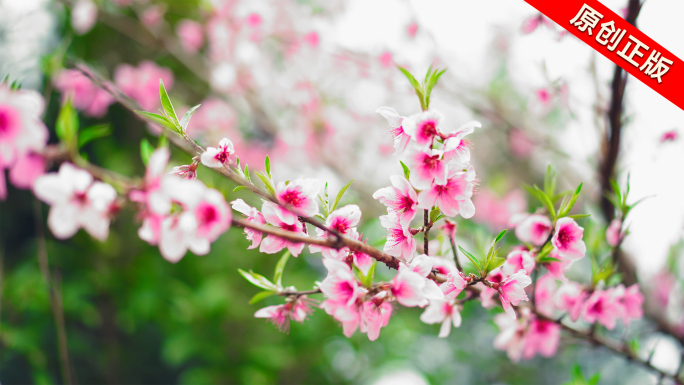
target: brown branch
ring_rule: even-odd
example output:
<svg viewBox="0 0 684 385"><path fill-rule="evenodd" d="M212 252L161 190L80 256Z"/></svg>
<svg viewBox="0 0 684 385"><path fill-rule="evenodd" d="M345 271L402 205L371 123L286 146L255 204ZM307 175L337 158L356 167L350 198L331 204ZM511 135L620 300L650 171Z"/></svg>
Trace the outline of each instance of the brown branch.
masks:
<svg viewBox="0 0 684 385"><path fill-rule="evenodd" d="M427 209L425 209L424 212L424 228L423 226L424 232L424 247L423 247L425 255L429 255L428 237L429 231L429 213Z"/></svg>

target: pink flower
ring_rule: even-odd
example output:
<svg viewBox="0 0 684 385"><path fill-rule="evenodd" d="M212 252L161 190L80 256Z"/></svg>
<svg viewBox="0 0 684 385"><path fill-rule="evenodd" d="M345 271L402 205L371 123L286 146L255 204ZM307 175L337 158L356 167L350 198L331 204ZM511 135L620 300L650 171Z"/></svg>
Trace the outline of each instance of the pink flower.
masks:
<svg viewBox="0 0 684 385"><path fill-rule="evenodd" d="M512 128L509 135L509 139L508 143L512 154L517 157L522 158L526 158L530 156L536 147L536 143L522 130L517 128Z"/></svg>
<svg viewBox="0 0 684 385"><path fill-rule="evenodd" d="M588 295L577 282L569 282L564 284L555 292L553 302L557 309L567 311L570 318L573 322L578 320L584 308L584 302Z"/></svg>
<svg viewBox="0 0 684 385"><path fill-rule="evenodd" d="M438 112L433 110L431 111L425 111L404 119L403 123L404 131L407 134L417 143L420 148L427 150L433 143L433 138L439 134L438 126L444 117Z"/></svg>
<svg viewBox="0 0 684 385"><path fill-rule="evenodd" d="M336 231L342 235L348 236L351 234L356 232L355 226L357 226L361 217L361 209L356 205L347 205L330 213L326 221L326 227ZM324 257L329 258L339 259L340 256L349 252L347 248L345 248L338 250L331 248L323 247L316 245L310 245L309 248L312 253L321 251ZM326 231L316 228L317 235L320 237L326 237L330 235ZM356 234L351 238L358 238L358 234Z"/></svg>
<svg viewBox="0 0 684 385"><path fill-rule="evenodd" d="M213 168L228 167L232 162L230 157L235 154L233 143L227 138L223 138L219 143L219 148L207 147L206 151L201 156L201 161L205 166Z"/></svg>
<svg viewBox="0 0 684 385"><path fill-rule="evenodd" d="M124 94L138 102L144 111L155 111L160 104L159 93L159 80L162 79L167 91L171 89L173 85L174 79L172 71L167 68L163 68L150 61L143 61L137 68L126 64L122 64L116 68L114 75L115 82Z"/></svg>
<svg viewBox="0 0 684 385"><path fill-rule="evenodd" d="M383 249L386 253L401 259L408 261L412 259L416 246L414 238L408 228L402 226L398 218L392 214L387 216L380 216L381 225L388 230L388 234L387 239Z"/></svg>
<svg viewBox="0 0 684 385"><path fill-rule="evenodd" d="M91 30L97 21L98 8L91 0L78 0L71 10L71 24L74 30L78 35L82 35Z"/></svg>
<svg viewBox="0 0 684 385"><path fill-rule="evenodd" d="M203 28L201 24L189 19L184 19L179 22L176 29L177 35L179 36L182 47L189 54L195 54L200 50L204 42Z"/></svg>
<svg viewBox="0 0 684 385"><path fill-rule="evenodd" d="M415 191L408 181L403 176L393 175L389 177L393 187L386 187L378 190L373 194L373 198L378 200L387 207L389 213L397 216L402 226L408 227L411 221L415 216L417 209L418 201L418 197Z"/></svg>
<svg viewBox="0 0 684 385"><path fill-rule="evenodd" d="M142 14L140 18L143 24L149 27L154 27L162 20L165 13L165 7L153 5L148 7Z"/></svg>
<svg viewBox="0 0 684 385"><path fill-rule="evenodd" d="M312 217L319 213L319 208L317 202L317 196L321 188L321 181L317 179L300 179L302 178L291 181L287 184L283 182L278 183L276 190L276 197L281 204L287 205L298 214L307 217Z"/></svg>
<svg viewBox="0 0 684 385"><path fill-rule="evenodd" d="M369 271L375 260L375 259L364 253L356 251L350 251L350 255L351 255L353 259L353 264L366 276L369 272Z"/></svg>
<svg viewBox="0 0 684 385"><path fill-rule="evenodd" d="M616 247L620 242L624 236L624 232L621 232L622 225L622 221L618 219L614 219L607 228L606 233L606 237L608 244L612 247Z"/></svg>
<svg viewBox="0 0 684 385"><path fill-rule="evenodd" d="M306 227L299 219L297 215L283 209L277 205L271 202L264 202L261 210L265 219L269 224L287 231L306 236ZM270 254L277 253L286 247L296 258L301 252L306 244L300 243L292 242L274 235L268 235L261 243L259 251Z"/></svg>
<svg viewBox="0 0 684 385"><path fill-rule="evenodd" d="M454 241L457 233L458 224L457 223L445 218L444 222L441 226L437 227L442 230L444 234L449 240Z"/></svg>
<svg viewBox="0 0 684 385"><path fill-rule="evenodd" d="M197 223L197 230L196 235L198 238L205 239L210 243L216 241L218 237L229 229L232 219L232 213L225 201L223 195L218 191L214 189L206 189L201 199L194 208L195 219Z"/></svg>
<svg viewBox="0 0 684 385"><path fill-rule="evenodd" d="M303 41L306 43L310 46L314 48L318 47L320 40L318 33L314 31L312 31L303 36Z"/></svg>
<svg viewBox="0 0 684 385"><path fill-rule="evenodd" d="M534 244L534 245L539 246L543 245L546 241L552 230L552 224L549 218L543 215L537 214L533 214L528 216L518 224L515 231L516 235L520 241Z"/></svg>
<svg viewBox="0 0 684 385"><path fill-rule="evenodd" d="M240 149L241 139L239 134L236 129L237 119L235 111L230 104L220 99L212 98L202 100L201 107L194 113L191 122L185 131L192 137L196 137L198 133L202 133L206 131L224 136L228 136L232 137L236 148Z"/></svg>
<svg viewBox="0 0 684 385"><path fill-rule="evenodd" d="M531 279L526 275L526 271L521 270L516 273L503 280L498 286L498 290L503 308L509 316L515 319L516 315L511 305L517 306L521 300L529 301L524 289L524 288L531 284Z"/></svg>
<svg viewBox="0 0 684 385"><path fill-rule="evenodd" d="M499 350L505 350L510 360L514 362L518 362L522 356L523 350L526 343L526 332L525 334L527 320L526 317L522 317L521 322L504 314L498 314L494 317L494 321L499 328L500 332L494 340L494 347Z"/></svg>
<svg viewBox="0 0 684 385"><path fill-rule="evenodd" d="M477 222L486 224L492 232L497 232L504 228L515 226L514 219L520 216L527 208L527 203L522 191L517 189L511 191L502 198L500 198L490 190L486 189L479 191L478 195L473 198L473 202L476 210L473 220Z"/></svg>
<svg viewBox="0 0 684 385"><path fill-rule="evenodd" d="M289 332L290 319L301 323L314 311L310 308L314 301L305 295L303 295L293 299L289 298L285 304L265 307L259 310L255 313L255 318L268 318L273 324L278 326L279 330L283 332Z"/></svg>
<svg viewBox="0 0 684 385"><path fill-rule="evenodd" d="M390 304L386 302L382 302L379 306L372 302L364 302L360 310L361 310L360 330L362 333L366 333L370 341L376 340L379 336L382 327L387 326L392 313L392 308Z"/></svg>
<svg viewBox="0 0 684 385"><path fill-rule="evenodd" d="M446 281L439 286L444 295L447 300L451 300L456 298L462 291L466 287L467 283L464 274L454 269L454 271L449 272L446 277Z"/></svg>
<svg viewBox="0 0 684 385"><path fill-rule="evenodd" d="M484 308L493 308L496 304L493 298L498 292L499 290L488 287L481 283L475 285L481 289L480 295L481 303ZM501 266L488 273L487 279L488 281L494 284L500 284L507 277L503 274Z"/></svg>
<svg viewBox="0 0 684 385"><path fill-rule="evenodd" d="M34 186L34 193L38 198L51 206L48 218L48 226L57 239L66 239L71 237L82 227L92 236L102 242L108 238L110 220L109 216L111 207L115 200L117 195L113 187L105 183L94 181L92 175L86 171L78 169L68 163L62 163L58 173L50 173L42 176L37 179Z"/></svg>
<svg viewBox="0 0 684 385"><path fill-rule="evenodd" d="M10 170L9 177L10 182L16 187L24 189L32 188L36 180L45 173L45 159L40 155L32 153L27 153L17 159L14 165Z"/></svg>
<svg viewBox="0 0 684 385"><path fill-rule="evenodd" d="M259 225L263 225L267 222L263 215L254 207L250 206L241 199L236 199L230 203L234 210L243 213L247 218L247 222ZM264 235L259 231L253 230L245 226L245 237L248 241L252 241L252 244L247 249L256 249L261 242L261 237Z"/></svg>
<svg viewBox="0 0 684 385"><path fill-rule="evenodd" d="M455 132L449 133L444 141L444 159L447 161L455 161L459 164L467 164L470 160L470 152L469 148L470 142L463 138L473 132L475 128L481 128L482 126L480 122L476 121L471 121L461 126Z"/></svg>
<svg viewBox="0 0 684 385"><path fill-rule="evenodd" d="M563 282L569 281L565 275L565 271L569 270L570 266L574 263L571 261L565 260L557 254L556 250L552 250L549 256L553 258L559 259L561 261L556 261L545 263L546 268L553 277Z"/></svg>
<svg viewBox="0 0 684 385"><path fill-rule="evenodd" d="M535 266L535 261L531 254L527 250L521 249L516 249L507 254L506 261L502 267L503 274L509 275L513 274L521 269L526 271L527 275L531 273Z"/></svg>
<svg viewBox="0 0 684 385"><path fill-rule="evenodd" d="M326 311L326 313L334 317L338 321L342 323L343 329L343 334L348 338L352 336L359 327L361 323L361 315L359 307L356 303L349 305L343 302L331 300L325 300L320 307Z"/></svg>
<svg viewBox="0 0 684 385"><path fill-rule="evenodd" d="M395 152L397 155L403 153L409 144L411 138L404 130L402 124L405 118L399 115L393 108L387 107L380 107L375 112L383 116L388 122L390 126L390 134L393 136Z"/></svg>
<svg viewBox="0 0 684 385"><path fill-rule="evenodd" d="M4 200L6 196L6 190L4 172L4 168L10 168L23 157L32 152L40 153L48 141L48 131L41 119L44 106L44 102L41 95L35 91L29 90L12 91L5 84L0 84L0 200Z"/></svg>
<svg viewBox="0 0 684 385"><path fill-rule="evenodd" d="M443 299L444 295L434 281L428 279L413 271L407 265L401 265L399 271L392 281L391 293L396 300L402 305L408 307L412 307L416 306L423 307L429 303L429 300L438 299Z"/></svg>
<svg viewBox="0 0 684 385"><path fill-rule="evenodd" d="M553 322L545 320L535 319L529 325L525 337L525 341L523 351L523 358L528 360L534 357L537 353L548 358L554 356L559 346L561 331L561 326Z"/></svg>
<svg viewBox="0 0 684 385"><path fill-rule="evenodd" d="M566 258L571 261L576 261L584 257L586 253L586 246L582 238L584 229L577 224L574 219L566 217L557 220L556 224L555 233L552 239L552 244L560 256Z"/></svg>
<svg viewBox="0 0 684 385"><path fill-rule="evenodd" d="M391 53L389 52L384 52L380 55L379 59L381 66L385 68L389 68L392 66L393 62L393 58Z"/></svg>
<svg viewBox="0 0 684 385"><path fill-rule="evenodd" d="M598 322L611 331L616 325L616 320L622 316L620 303L617 303L613 292L608 291L596 290L591 295L584 303L583 314L583 318L586 322L591 323Z"/></svg>
<svg viewBox="0 0 684 385"><path fill-rule="evenodd" d="M678 136L678 132L676 130L672 130L666 132L662 134L660 141L662 143L669 142L673 142L677 140Z"/></svg>
<svg viewBox="0 0 684 385"><path fill-rule="evenodd" d="M534 294L534 298L536 307L540 313L549 317L553 317L554 313L554 297L557 287L557 283L553 276L549 274L546 274L536 282Z"/></svg>
<svg viewBox="0 0 684 385"><path fill-rule="evenodd" d="M351 269L346 263L332 259L323 259L323 263L329 273L319 286L326 298L332 301L344 304L350 306L355 303L362 290L359 286Z"/></svg>
<svg viewBox="0 0 684 385"><path fill-rule="evenodd" d="M438 336L441 338L447 337L450 333L452 324L457 328L461 326L462 318L458 306L450 301L444 300L432 300L426 310L421 314L420 318L422 322L429 324L441 323L440 331Z"/></svg>
<svg viewBox="0 0 684 385"><path fill-rule="evenodd" d="M409 36L409 37L413 38L416 36L418 29L418 25L416 22L412 22L406 27L407 29L407 33Z"/></svg>
<svg viewBox="0 0 684 385"><path fill-rule="evenodd" d="M418 198L418 208L429 209L435 205L440 208L443 214L452 217L460 214L464 218L471 218L475 213L475 207L471 200L475 184L475 172L471 165L466 172L455 170L451 171L447 180L443 183L437 180L427 189L423 189Z"/></svg>
<svg viewBox="0 0 684 385"><path fill-rule="evenodd" d="M114 98L106 91L96 86L88 77L77 70L62 70L57 77L55 81L55 87L63 93L63 98L70 97L75 108L84 112L85 115L95 117L101 117L106 113L109 106L114 102Z"/></svg>
<svg viewBox="0 0 684 385"><path fill-rule="evenodd" d="M622 295L617 296L616 300L623 306L623 322L627 327L631 320L637 320L643 317L643 308L644 296L640 293L638 284L635 284L625 289L623 285L618 286L619 290L617 293Z"/></svg>
<svg viewBox="0 0 684 385"><path fill-rule="evenodd" d="M197 178L197 174L196 170L198 165L193 163L189 165L184 165L173 167L170 174L180 177L182 179L193 180Z"/></svg>
<svg viewBox="0 0 684 385"><path fill-rule="evenodd" d="M550 102L552 96L550 92L546 89L545 88L541 88L536 91L536 95L541 104L545 106Z"/></svg>

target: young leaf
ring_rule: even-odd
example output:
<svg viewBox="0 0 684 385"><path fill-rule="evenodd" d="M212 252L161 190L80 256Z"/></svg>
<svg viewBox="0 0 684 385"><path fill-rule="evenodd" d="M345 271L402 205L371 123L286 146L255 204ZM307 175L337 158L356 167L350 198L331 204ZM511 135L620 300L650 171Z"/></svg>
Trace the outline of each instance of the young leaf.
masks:
<svg viewBox="0 0 684 385"><path fill-rule="evenodd" d="M576 219L580 219L585 218L591 216L591 214L574 214L576 215L572 215L566 216L569 218Z"/></svg>
<svg viewBox="0 0 684 385"><path fill-rule="evenodd" d="M540 200L543 205L545 206L551 217L552 221L555 221L556 217L556 214L553 203L551 202L549 198L545 192L541 190L535 185L536 186L534 186L537 191L539 200Z"/></svg>
<svg viewBox="0 0 684 385"><path fill-rule="evenodd" d="M415 92L418 97L423 111L428 110L425 102L425 93L422 85L420 85L413 75L405 69L399 66L397 66L399 70L403 73L413 87Z"/></svg>
<svg viewBox="0 0 684 385"><path fill-rule="evenodd" d="M196 105L186 112L180 122L180 125L182 132L186 132L187 127L192 116L196 109L197 109L201 106L200 105Z"/></svg>
<svg viewBox="0 0 684 385"><path fill-rule="evenodd" d="M544 180L544 191L548 197L552 197L555 193L556 184L557 180L556 175L551 166L552 165L548 165Z"/></svg>
<svg viewBox="0 0 684 385"><path fill-rule="evenodd" d="M145 138L141 140L140 146L140 150L142 161L146 166L148 162L151 155L154 151L154 149L150 143L146 138Z"/></svg>
<svg viewBox="0 0 684 385"><path fill-rule="evenodd" d="M559 218L565 216L571 211L575 204L578 198L582 188L583 184L581 182L573 194L572 197L568 203L562 210L559 214Z"/></svg>
<svg viewBox="0 0 684 385"><path fill-rule="evenodd" d="M435 206L430 212L429 219L430 217L430 223L435 223L438 219L441 214L441 209L440 211L439 207Z"/></svg>
<svg viewBox="0 0 684 385"><path fill-rule="evenodd" d="M79 132L78 145L79 148L83 147L86 144L96 139L101 138L107 136L111 134L111 126L108 124L101 125L91 126L84 129Z"/></svg>
<svg viewBox="0 0 684 385"><path fill-rule="evenodd" d="M238 269L239 273L246 279L251 283L256 286L262 288L266 290L275 291L279 288L271 282L265 277L259 274L255 273L251 271L247 272L241 269Z"/></svg>
<svg viewBox="0 0 684 385"><path fill-rule="evenodd" d="M67 99L59 112L56 123L56 133L60 141L66 143L69 148L73 148L77 143L77 137L79 128L79 124L77 112L73 107L70 99Z"/></svg>
<svg viewBox="0 0 684 385"><path fill-rule="evenodd" d="M249 300L249 304L251 305L257 303L266 298L273 295L277 294L276 292L272 291L264 291L256 294Z"/></svg>
<svg viewBox="0 0 684 385"><path fill-rule="evenodd" d="M178 131L179 123L174 109L168 95L163 83L163 81L160 77L159 86L159 90L161 102L162 106L167 117Z"/></svg>
<svg viewBox="0 0 684 385"><path fill-rule="evenodd" d="M245 179L249 182L252 183L251 177L249 171L248 165L245 165L244 174Z"/></svg>
<svg viewBox="0 0 684 385"><path fill-rule="evenodd" d="M326 219L329 214L328 202L323 198L319 195L318 194L318 198L323 208L324 215L320 215L319 213L319 217L324 220L326 220Z"/></svg>
<svg viewBox="0 0 684 385"><path fill-rule="evenodd" d="M238 186L234 188L233 191L234 192L236 192L246 188L245 186Z"/></svg>
<svg viewBox="0 0 684 385"><path fill-rule="evenodd" d="M256 172L256 174L262 182L268 191L273 195L275 195L275 188L272 182L268 176L261 172Z"/></svg>
<svg viewBox="0 0 684 385"><path fill-rule="evenodd" d="M282 287L281 283L282 279L283 271L288 260L291 254L290 254L289 250L282 255L277 264L275 268L274 280L276 284L278 287Z"/></svg>
<svg viewBox="0 0 684 385"><path fill-rule="evenodd" d="M477 267L479 271L482 271L482 267L481 267L480 263L477 258L476 258L471 254L465 250L460 246L458 246L459 250L469 259L470 259L473 264Z"/></svg>
<svg viewBox="0 0 684 385"><path fill-rule="evenodd" d="M506 259L504 258L499 257L495 257L491 259L490 260L487 266L487 272L489 272L499 267L505 263Z"/></svg>
<svg viewBox="0 0 684 385"><path fill-rule="evenodd" d="M367 275L364 276L362 280L362 284L366 287L370 288L372 285L372 283L377 264L377 260L374 260L373 263L370 268Z"/></svg>
<svg viewBox="0 0 684 385"><path fill-rule="evenodd" d="M265 169L267 176L268 174L269 179L272 179L271 171L271 167L270 160L269 156L267 155L265 159Z"/></svg>
<svg viewBox="0 0 684 385"><path fill-rule="evenodd" d="M335 210L339 202L340 201L344 194L353 182L355 180L352 180L342 188L338 193L335 199L331 208L330 207L330 212L336 211Z"/></svg>
<svg viewBox="0 0 684 385"><path fill-rule="evenodd" d="M410 174L410 170L401 160L400 163L402 167L404 174L405 177L408 181Z"/></svg>
<svg viewBox="0 0 684 385"><path fill-rule="evenodd" d="M135 110L134 112L149 120L153 122L169 129L175 132L178 132L178 128L164 116L158 114Z"/></svg>
<svg viewBox="0 0 684 385"><path fill-rule="evenodd" d="M507 229L504 229L498 234L494 241L494 244L498 243L505 235L507 231Z"/></svg>

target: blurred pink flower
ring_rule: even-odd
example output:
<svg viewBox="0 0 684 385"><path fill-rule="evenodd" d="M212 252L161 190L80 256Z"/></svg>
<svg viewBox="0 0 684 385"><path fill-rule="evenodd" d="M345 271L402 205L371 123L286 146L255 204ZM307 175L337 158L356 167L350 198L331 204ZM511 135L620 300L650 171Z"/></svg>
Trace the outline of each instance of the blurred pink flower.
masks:
<svg viewBox="0 0 684 385"><path fill-rule="evenodd" d="M319 46L320 40L318 33L314 31L312 31L303 36L303 41L313 48L315 48Z"/></svg>
<svg viewBox="0 0 684 385"><path fill-rule="evenodd" d="M625 289L623 285L619 285L616 289L616 301L623 306L623 311L622 318L625 326L629 325L630 321L635 320L640 320L643 316L643 308L644 298L640 291L638 284L635 284Z"/></svg>
<svg viewBox="0 0 684 385"><path fill-rule="evenodd" d="M588 296L588 294L578 283L570 281L570 282L565 283L555 292L553 301L555 306L557 309L567 311L570 318L573 322L577 321L582 314L584 307L584 303Z"/></svg>
<svg viewBox="0 0 684 385"><path fill-rule="evenodd" d="M502 270L506 275L510 275L521 270L525 270L528 275L531 273L535 266L535 261L532 255L526 250L521 249L517 249L512 251L508 254L506 258L506 262L502 266Z"/></svg>
<svg viewBox="0 0 684 385"><path fill-rule="evenodd" d="M45 159L40 155L32 153L27 153L17 159L14 165L10 170L9 175L9 180L15 187L25 189L32 188L36 180L45 173L46 164L45 163Z"/></svg>
<svg viewBox="0 0 684 385"><path fill-rule="evenodd" d="M96 23L97 21L98 10L97 5L90 0L78 0L71 10L71 24L74 30L78 35L82 35L90 31Z"/></svg>
<svg viewBox="0 0 684 385"><path fill-rule="evenodd" d="M540 313L548 317L553 317L554 313L554 296L558 286L554 277L550 274L546 274L536 282L534 294L535 305Z"/></svg>
<svg viewBox="0 0 684 385"><path fill-rule="evenodd" d="M346 263L332 259L323 259L323 263L329 273L319 286L322 292L326 298L332 301L344 304L350 306L355 303L363 289L359 286L351 269Z"/></svg>
<svg viewBox="0 0 684 385"><path fill-rule="evenodd" d="M93 84L89 78L77 70L62 70L57 77L55 81L55 86L59 91L63 93L63 99L70 97L75 108L84 112L85 115L95 117L101 117L107 112L107 108L114 102L114 98L106 91Z"/></svg>
<svg viewBox="0 0 684 385"><path fill-rule="evenodd" d="M310 306L315 302L304 294L293 299L289 299L285 304L265 307L257 311L254 316L257 318L267 318L283 332L289 332L290 319L302 323L313 311Z"/></svg>
<svg viewBox="0 0 684 385"><path fill-rule="evenodd" d="M418 29L419 28L417 23L416 22L413 22L409 23L407 27L406 26L407 33L409 37L413 38L416 36Z"/></svg>
<svg viewBox="0 0 684 385"><path fill-rule="evenodd" d="M534 141L530 139L528 135L522 130L517 128L513 128L510 132L509 137L509 146L513 155L520 158L525 158L529 157L532 153L536 146Z"/></svg>
<svg viewBox="0 0 684 385"><path fill-rule="evenodd" d="M423 322L429 324L442 323L438 337L443 338L447 337L450 333L452 325L457 328L461 326L462 318L458 306L447 300L432 300L426 310L421 314L420 319Z"/></svg>
<svg viewBox="0 0 684 385"><path fill-rule="evenodd" d="M437 299L444 299L444 294L434 282L421 275L405 265L401 265L399 271L392 280L391 293L394 298L402 305L408 307L413 307L415 306L424 307L428 304L430 300Z"/></svg>
<svg viewBox="0 0 684 385"><path fill-rule="evenodd" d="M677 140L678 138L678 133L676 130L672 130L666 132L662 134L660 141L662 143L669 142L673 142Z"/></svg>
<svg viewBox="0 0 684 385"><path fill-rule="evenodd" d="M499 284L497 289L500 295L501 302L504 309L509 316L515 319L516 315L514 310L511 305L517 306L521 300L529 301L524 289L524 288L530 285L532 281L529 276L526 275L526 271L521 270L516 273L506 278Z"/></svg>
<svg viewBox="0 0 684 385"><path fill-rule="evenodd" d="M552 228L552 224L549 218L544 215L536 214L532 214L528 216L518 224L515 231L516 235L520 241L533 244L540 247L548 238L551 233Z"/></svg>
<svg viewBox="0 0 684 385"><path fill-rule="evenodd" d="M622 311L620 304L616 302L616 298L613 292L610 291L596 290L591 295L584 303L583 314L583 318L586 322L591 323L598 322L610 330L615 328L617 319L622 317Z"/></svg>
<svg viewBox="0 0 684 385"><path fill-rule="evenodd" d="M622 221L618 219L614 219L606 229L606 237L608 244L612 247L616 247L621 240L624 235L621 231L622 225Z"/></svg>
<svg viewBox="0 0 684 385"><path fill-rule="evenodd" d="M553 322L539 319L534 319L529 325L526 332L523 353L523 357L526 361L532 358L537 354L548 358L554 356L559 346L561 331L561 326Z"/></svg>
<svg viewBox="0 0 684 385"><path fill-rule="evenodd" d="M392 306L386 302L382 302L379 306L372 302L364 302L361 308L360 332L366 333L370 341L376 340L379 336L382 327L387 326L392 313Z"/></svg>
<svg viewBox="0 0 684 385"><path fill-rule="evenodd" d="M477 223L484 223L493 231L499 231L508 226L511 219L514 215L526 211L527 205L524 195L521 190L516 189L511 191L503 198L498 198L491 190L483 189L472 199L476 210L473 220Z"/></svg>
<svg viewBox="0 0 684 385"><path fill-rule="evenodd" d="M189 54L195 54L200 50L204 42L203 28L201 24L195 21L187 19L184 19L179 22L176 29L177 35L179 36L182 47Z"/></svg>
<svg viewBox="0 0 684 385"><path fill-rule="evenodd" d="M165 7L158 5L149 6L142 14L141 19L142 23L149 27L153 27L157 25L162 20L165 13Z"/></svg>
<svg viewBox="0 0 684 385"><path fill-rule="evenodd" d="M443 293L445 298L449 300L455 299L462 291L466 287L467 283L464 274L454 269L448 273L446 277L446 281L439 286Z"/></svg>
<svg viewBox="0 0 684 385"><path fill-rule="evenodd" d="M494 347L499 350L505 350L509 358L512 362L518 362L522 356L523 350L526 343L526 332L528 321L526 317L521 317L521 320L514 319L505 314L496 314L493 320L499 329L499 333L494 340Z"/></svg>
<svg viewBox="0 0 684 385"><path fill-rule="evenodd" d="M142 61L137 68L124 63L116 68L114 76L115 82L124 94L138 102L144 111L156 111L160 105L159 90L159 82L161 78L168 92L172 87L174 82L173 72L170 69L161 67L150 61Z"/></svg>
<svg viewBox="0 0 684 385"><path fill-rule="evenodd" d="M552 96L552 95L547 89L543 88L536 90L536 94L537 98L541 104L545 106L548 105L551 100Z"/></svg>
<svg viewBox="0 0 684 385"><path fill-rule="evenodd" d="M391 53L386 51L387 52L384 52L380 55L379 60L380 63L383 68L389 68L392 66L393 62L393 57Z"/></svg>

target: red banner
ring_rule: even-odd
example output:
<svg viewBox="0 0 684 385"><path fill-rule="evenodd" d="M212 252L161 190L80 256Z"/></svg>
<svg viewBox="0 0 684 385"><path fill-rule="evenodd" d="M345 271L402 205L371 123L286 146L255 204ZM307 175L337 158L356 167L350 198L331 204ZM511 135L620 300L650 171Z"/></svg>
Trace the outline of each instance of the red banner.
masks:
<svg viewBox="0 0 684 385"><path fill-rule="evenodd" d="M529 4L612 61L639 80L679 107L684 109L684 63L678 58L597 0L524 0Z"/></svg>

